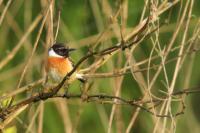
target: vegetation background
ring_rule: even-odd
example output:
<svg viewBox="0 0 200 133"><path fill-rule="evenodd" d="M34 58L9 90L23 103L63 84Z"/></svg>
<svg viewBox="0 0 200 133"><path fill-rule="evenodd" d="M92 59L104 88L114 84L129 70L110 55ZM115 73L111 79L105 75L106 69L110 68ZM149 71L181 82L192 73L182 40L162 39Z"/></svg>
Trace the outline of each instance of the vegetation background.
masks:
<svg viewBox="0 0 200 133"><path fill-rule="evenodd" d="M188 132L196 133L200 132L200 109L199 105L200 99L199 87L200 83L200 57L199 53L200 31L200 0L33 0L0 0L0 93L1 111L8 107L12 96L14 96L13 105L37 92L42 90L42 81L45 76L44 65L48 47L55 42L65 42L69 47L78 48L71 56L75 63L82 57L86 55L90 50L98 51L115 45L120 42L134 31L137 26L140 26L145 19L150 16L150 21L145 29L146 32L156 29L155 31L128 50L119 50L113 55L105 56L105 62L100 64L97 68L84 72L88 77L88 81L91 86L87 94L103 94L107 95L118 96L128 100L135 100L142 99L140 104L155 113L153 114L148 112L134 106L126 105L116 105L117 101L105 103L102 99L90 103L80 99L74 99L54 98L30 104L27 108L23 109L17 116L13 116L11 121L5 125L1 118L1 127L3 132L8 133L24 132L29 133L72 133L101 133L106 132L111 133L122 133L177 132L177 133ZM85 70L98 61L99 57L92 57L82 64L80 70ZM75 94L80 93L81 83L76 81L70 85L69 92ZM186 92L177 96L170 95L174 92L197 87L195 93L186 94ZM156 107L152 99L159 99L161 101ZM114 74L127 67L130 67L122 74ZM150 104L142 104L142 102L151 99ZM184 113L173 118L173 114L184 112ZM159 114L159 117L154 114Z"/></svg>

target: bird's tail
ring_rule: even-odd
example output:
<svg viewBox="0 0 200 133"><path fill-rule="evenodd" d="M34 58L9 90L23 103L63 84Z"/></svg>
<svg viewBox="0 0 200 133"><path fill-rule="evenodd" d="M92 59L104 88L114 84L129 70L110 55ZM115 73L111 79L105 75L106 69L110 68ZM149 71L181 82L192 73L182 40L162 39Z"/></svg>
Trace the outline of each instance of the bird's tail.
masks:
<svg viewBox="0 0 200 133"><path fill-rule="evenodd" d="M77 73L76 74L76 78L83 83L87 82L86 81L86 78L84 78L83 74Z"/></svg>

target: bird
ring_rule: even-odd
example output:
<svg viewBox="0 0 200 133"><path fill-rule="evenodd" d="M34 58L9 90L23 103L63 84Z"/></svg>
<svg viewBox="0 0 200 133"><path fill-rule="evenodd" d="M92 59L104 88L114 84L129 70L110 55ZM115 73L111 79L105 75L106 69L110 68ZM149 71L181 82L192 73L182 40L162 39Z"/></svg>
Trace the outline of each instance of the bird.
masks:
<svg viewBox="0 0 200 133"><path fill-rule="evenodd" d="M70 57L70 53L76 49L72 48L66 47L64 43L55 43L49 48L48 53L48 57L46 65L46 71L48 76L53 82L54 83L58 83L62 81L63 79L74 67L73 63ZM84 83L85 81L84 77L83 79L83 74L77 73L77 71L75 71L70 77L68 81L67 79L67 83L70 83L76 79Z"/></svg>

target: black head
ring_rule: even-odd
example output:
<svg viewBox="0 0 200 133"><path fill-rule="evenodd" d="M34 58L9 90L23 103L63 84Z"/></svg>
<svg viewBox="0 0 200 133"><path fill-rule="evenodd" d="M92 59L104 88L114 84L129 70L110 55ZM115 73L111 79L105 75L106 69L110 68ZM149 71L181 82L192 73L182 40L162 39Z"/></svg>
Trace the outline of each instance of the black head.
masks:
<svg viewBox="0 0 200 133"><path fill-rule="evenodd" d="M64 57L68 57L69 56L69 52L74 51L72 50L76 50L71 48L65 47L63 43L56 43L52 45L54 46L50 47L54 50L54 52L59 55Z"/></svg>

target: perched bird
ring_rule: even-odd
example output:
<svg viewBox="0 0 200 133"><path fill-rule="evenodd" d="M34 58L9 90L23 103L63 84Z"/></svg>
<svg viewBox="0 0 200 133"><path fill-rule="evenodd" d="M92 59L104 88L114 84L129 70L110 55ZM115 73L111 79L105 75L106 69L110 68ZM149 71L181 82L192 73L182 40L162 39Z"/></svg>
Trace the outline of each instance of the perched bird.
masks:
<svg viewBox="0 0 200 133"><path fill-rule="evenodd" d="M73 63L70 58L69 55L71 52L75 50L75 49L67 47L65 47L63 43L55 43L49 48L48 55L48 60L46 66L46 72L48 73L48 77L50 77L54 83L57 82L55 83L61 82L65 75L66 76L73 68ZM69 77L71 78L67 81L70 82L76 79L81 80L79 81L83 82L86 80L81 76L83 75L76 72L74 72L74 74Z"/></svg>

